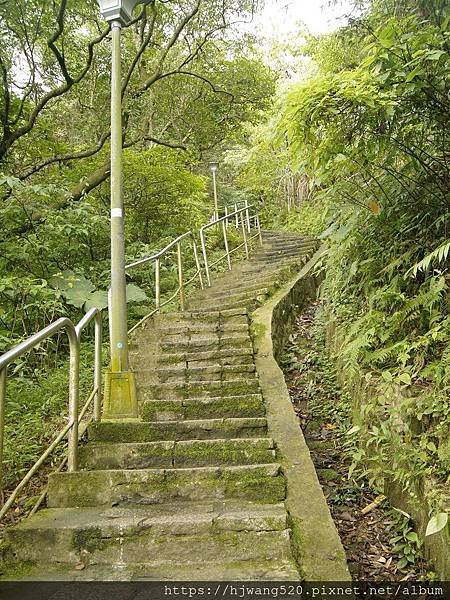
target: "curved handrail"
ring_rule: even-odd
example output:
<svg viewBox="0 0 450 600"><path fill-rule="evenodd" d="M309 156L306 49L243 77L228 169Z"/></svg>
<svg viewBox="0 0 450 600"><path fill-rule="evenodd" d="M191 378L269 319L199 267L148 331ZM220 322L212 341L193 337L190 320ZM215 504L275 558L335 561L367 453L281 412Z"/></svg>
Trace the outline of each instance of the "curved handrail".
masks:
<svg viewBox="0 0 450 600"><path fill-rule="evenodd" d="M88 311L75 327L75 329L79 343L81 342L81 335L85 328L94 320L95 333L94 334L94 417L94 421L99 421L101 417L102 367L102 318L101 311L97 308L94 307Z"/></svg>
<svg viewBox="0 0 450 600"><path fill-rule="evenodd" d="M63 331L67 334L69 342L69 420L50 445L28 471L10 495L7 501L0 510L0 520L12 505L18 494L63 439L68 435L68 452L67 456L68 472L76 471L78 467L78 424L94 397L94 419L99 421L101 406L101 371L102 319L101 312L96 308L91 308L76 326L68 317L63 317L39 331L0 356L0 490L2 485L5 418L5 407L7 372L8 367L12 362L37 346L57 333ZM93 319L95 323L95 353L94 376L94 388L81 412L79 410L80 350L81 334Z"/></svg>
<svg viewBox="0 0 450 600"><path fill-rule="evenodd" d="M130 264L125 266L126 270L145 264L151 261L154 261L160 258L169 250L184 239L189 236L194 237L193 231L189 231L181 235L171 242L157 253L151 256L140 259Z"/></svg>

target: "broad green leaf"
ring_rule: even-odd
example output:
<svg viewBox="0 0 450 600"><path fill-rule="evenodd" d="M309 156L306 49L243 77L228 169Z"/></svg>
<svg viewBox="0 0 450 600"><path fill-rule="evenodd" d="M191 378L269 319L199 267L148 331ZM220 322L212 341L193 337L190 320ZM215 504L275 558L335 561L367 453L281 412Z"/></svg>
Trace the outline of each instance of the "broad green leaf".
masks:
<svg viewBox="0 0 450 600"><path fill-rule="evenodd" d="M147 294L141 288L134 284L128 284L126 287L127 302L141 302L147 300L148 298Z"/></svg>
<svg viewBox="0 0 450 600"><path fill-rule="evenodd" d="M398 378L400 382L404 383L407 385L411 385L412 379L411 381L411 377L408 372L404 372L400 374Z"/></svg>
<svg viewBox="0 0 450 600"><path fill-rule="evenodd" d="M425 536L430 536L440 531L446 527L448 522L448 513L441 512L431 518L428 523L426 529Z"/></svg>
<svg viewBox="0 0 450 600"><path fill-rule="evenodd" d="M98 308L100 311L108 307L108 292L103 290L97 290L89 296L87 300L84 305L86 312L92 308Z"/></svg>

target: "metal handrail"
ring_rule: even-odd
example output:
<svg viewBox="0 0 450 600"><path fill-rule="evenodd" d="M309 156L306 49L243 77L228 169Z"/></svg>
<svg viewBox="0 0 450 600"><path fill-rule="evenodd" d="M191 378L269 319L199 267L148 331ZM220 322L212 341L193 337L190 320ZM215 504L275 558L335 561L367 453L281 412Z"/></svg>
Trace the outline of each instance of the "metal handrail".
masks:
<svg viewBox="0 0 450 600"><path fill-rule="evenodd" d="M231 270L231 254L244 246L247 259L249 256L249 242L257 237L262 244L262 237L259 216L256 214L250 218L250 209L254 207L246 201L244 207L230 212L225 207L226 215L202 226L199 231L206 277L208 286L211 286L211 282L210 271L211 267L226 259L228 265L228 269ZM225 254L221 256L213 262L209 264L207 253L205 235L205 231L221 223L222 225L222 231L225 250ZM239 215L242 215L240 219L243 237L243 242L239 245L230 251L227 236L227 228L230 219L235 219L236 229L239 225ZM248 237L248 235L251 231L251 221L254 220L257 231L256 235ZM242 217L245 212L245 218Z"/></svg>
<svg viewBox="0 0 450 600"><path fill-rule="evenodd" d="M125 269L128 270L137 266L140 266L149 262L156 260L161 257L169 250L184 239L189 236L193 237L192 231L188 231L178 237L172 241L161 250L152 256L143 258L136 261L130 264L125 266Z"/></svg>
<svg viewBox="0 0 450 600"><path fill-rule="evenodd" d="M92 401L94 406L93 411L93 419L98 422L101 417L102 361L102 316L99 309L93 307L75 326L69 318L62 317L0 356L0 492L2 488L7 370L8 366L18 358L62 330L67 334L69 342L69 413L68 422L17 485L0 511L0 520L13 504L19 493L63 439L68 437L68 447L67 458L60 464L61 470L67 460L68 471L72 472L78 470L78 454L79 426ZM156 308L130 329L129 334L146 320L179 295L181 311L185 309L184 289L198 277L202 290L204 285L195 234L190 231L179 236L154 255L134 261L124 268L128 270L153 262L155 266L155 298ZM258 236L262 244L261 228L258 214L250 215L250 210L254 207L246 201L241 209L236 202L234 206L235 210L230 212L226 206L224 216L202 226L199 231L205 270L208 286L211 285L210 268L225 258L231 271L231 254L244 247L247 258L249 257L249 242ZM95 324L94 388L80 411L79 407L80 362L81 338L82 333L93 320ZM178 287L172 296L161 304L160 291L160 262L166 253L175 246L177 251ZM221 222L226 253L212 263L208 263L205 235L206 231ZM182 242L187 238L191 238L196 270L194 274L187 282L183 279ZM243 242L230 250L228 243L227 232L228 225L234 221L237 229L242 228ZM42 503L45 492L40 497L32 512ZM250 236L252 225L257 231L256 235Z"/></svg>
<svg viewBox="0 0 450 600"><path fill-rule="evenodd" d="M130 263L124 268L128 270L154 261L155 267L155 309L133 326L129 331L130 334L144 322L159 311L163 307L179 296L180 309L184 312L185 306L185 288L198 278L202 289L204 286L201 266L199 258L197 244L193 231L188 231L172 241L157 253ZM177 252L177 260L178 286L174 293L167 299L161 303L160 280L160 270L161 260L168 251L176 246ZM196 268L196 272L188 281L184 281L182 251L182 242L189 237L192 241L192 247Z"/></svg>
<svg viewBox="0 0 450 600"><path fill-rule="evenodd" d="M0 490L2 486L5 418L5 407L7 372L8 366L15 360L62 330L67 334L69 342L69 421L17 485L0 511L0 520L12 505L18 494L29 481L61 441L68 436L68 452L67 457L68 471L72 472L78 469L78 425L93 399L94 401L94 419L99 421L101 409L102 345L102 320L100 311L96 308L92 308L75 326L70 319L64 317L59 319L5 353L0 358ZM95 323L94 388L83 408L79 412L79 383L81 334L93 319Z"/></svg>

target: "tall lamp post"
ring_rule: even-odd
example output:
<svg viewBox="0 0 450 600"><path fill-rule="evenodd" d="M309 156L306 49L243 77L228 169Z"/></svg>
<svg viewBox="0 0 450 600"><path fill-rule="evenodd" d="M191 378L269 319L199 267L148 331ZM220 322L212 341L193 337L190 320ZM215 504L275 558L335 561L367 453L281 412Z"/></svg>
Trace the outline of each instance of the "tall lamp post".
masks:
<svg viewBox="0 0 450 600"><path fill-rule="evenodd" d="M133 9L140 0L97 0L102 17L111 24L112 50L111 75L111 170L110 174L111 186L111 281L109 315L110 323L110 347L111 361L110 370L106 373L104 407L104 417L109 418L129 418L138 416L137 402L134 375L130 370L128 351L125 260L122 152L122 101L121 78L121 28L130 22Z"/></svg>
<svg viewBox="0 0 450 600"><path fill-rule="evenodd" d="M217 220L219 216L218 204L217 187L216 174L218 167L218 163L216 162L210 162L209 165L212 174L213 182L214 205L214 215L213 220Z"/></svg>

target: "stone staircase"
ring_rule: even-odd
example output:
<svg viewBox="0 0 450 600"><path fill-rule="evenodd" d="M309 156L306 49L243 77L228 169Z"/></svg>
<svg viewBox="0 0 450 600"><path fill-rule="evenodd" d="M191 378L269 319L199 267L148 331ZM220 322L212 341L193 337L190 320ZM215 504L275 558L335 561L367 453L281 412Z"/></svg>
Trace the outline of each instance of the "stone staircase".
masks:
<svg viewBox="0 0 450 600"><path fill-rule="evenodd" d="M264 401L258 381L249 326L249 313L262 303L287 275L306 261L316 247L316 242L285 233L264 232L264 243L251 258L218 277L210 288L197 293L184 313L158 315L136 331L132 341L132 362L137 378L140 420L106 421L89 426L87 443L80 449L80 472L51 474L46 508L6 532L10 558L25 579L210 580L231 579L254 580L297 580L301 577L291 549L289 519L284 504L286 485L273 440L268 437Z"/></svg>

